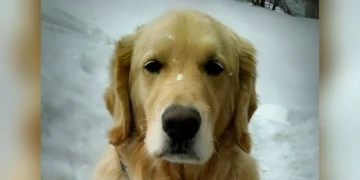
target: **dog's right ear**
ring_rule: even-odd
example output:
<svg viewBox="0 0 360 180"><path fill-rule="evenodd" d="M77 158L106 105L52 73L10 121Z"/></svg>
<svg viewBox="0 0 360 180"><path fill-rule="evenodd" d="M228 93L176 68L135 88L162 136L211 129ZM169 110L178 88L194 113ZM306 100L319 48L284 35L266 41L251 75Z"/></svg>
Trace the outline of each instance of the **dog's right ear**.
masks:
<svg viewBox="0 0 360 180"><path fill-rule="evenodd" d="M251 143L252 145L250 134L248 129L248 125L253 115L257 108L258 104L258 97L256 91L257 68L256 50L250 41L242 38L235 34L233 36L234 43L233 46L235 48L238 60L238 66L239 70L238 77L239 88L237 104L237 109L234 120L235 133L238 145L244 152L249 153L251 152Z"/></svg>
<svg viewBox="0 0 360 180"><path fill-rule="evenodd" d="M116 43L116 47L115 52L112 59L110 67L110 86L106 90L104 95L104 99L106 106L112 117L115 124L108 132L109 143L115 146L122 144L128 136L130 129L132 119L131 110L131 104L129 94L129 81L130 67L133 50L134 42L138 34L134 33L123 37Z"/></svg>

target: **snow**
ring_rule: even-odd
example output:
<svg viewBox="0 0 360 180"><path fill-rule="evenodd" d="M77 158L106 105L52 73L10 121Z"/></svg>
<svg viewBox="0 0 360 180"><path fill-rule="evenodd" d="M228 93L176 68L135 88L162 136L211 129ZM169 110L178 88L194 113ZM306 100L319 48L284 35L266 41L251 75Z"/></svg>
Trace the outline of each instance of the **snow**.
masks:
<svg viewBox="0 0 360 180"><path fill-rule="evenodd" d="M115 41L125 34L130 33L138 26L151 20L170 8L187 7L198 9L208 13L232 28L240 35L252 41L258 51L258 70L259 76L257 85L260 101L260 105L251 121L250 128L254 143L253 155L258 161L263 180L313 180L318 179L318 80L319 57L318 20L297 18L232 0L202 0L190 1L162 0L142 1L138 0L126 1L96 1L48 0L42 2L42 156L42 178L51 180L55 179L84 180L90 179L95 164L107 145L106 130L111 126L112 122L102 99L104 89L108 83L108 66Z"/></svg>
<svg viewBox="0 0 360 180"><path fill-rule="evenodd" d="M177 81L181 81L184 77L184 75L182 74L178 74L176 78Z"/></svg>

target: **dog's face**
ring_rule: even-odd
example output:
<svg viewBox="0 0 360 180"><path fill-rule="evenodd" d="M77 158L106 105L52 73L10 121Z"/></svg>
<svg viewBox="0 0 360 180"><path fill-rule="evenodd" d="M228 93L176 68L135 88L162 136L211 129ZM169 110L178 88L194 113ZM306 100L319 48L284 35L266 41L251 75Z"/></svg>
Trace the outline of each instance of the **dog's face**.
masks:
<svg viewBox="0 0 360 180"><path fill-rule="evenodd" d="M254 82L244 82L249 81L246 76L243 83L239 78L241 66L246 66L251 73L255 73L255 67L249 67L255 62L247 62L247 64L241 64L239 47L241 46L232 32L210 17L196 11L180 11L167 14L144 26L135 35L131 36L131 55L128 67L128 77L129 96L132 112L132 122L135 126L134 130L145 134L145 147L148 153L154 157L177 163L204 163L213 155L216 143L220 140L221 135L226 131L237 116L242 117L246 114L244 126L246 126L248 119L249 98L243 97L243 101L241 111L246 110L238 115L237 109L242 87L245 92L244 83L252 87ZM242 134L247 133L247 127L239 127ZM251 56L250 61L254 61Z"/></svg>

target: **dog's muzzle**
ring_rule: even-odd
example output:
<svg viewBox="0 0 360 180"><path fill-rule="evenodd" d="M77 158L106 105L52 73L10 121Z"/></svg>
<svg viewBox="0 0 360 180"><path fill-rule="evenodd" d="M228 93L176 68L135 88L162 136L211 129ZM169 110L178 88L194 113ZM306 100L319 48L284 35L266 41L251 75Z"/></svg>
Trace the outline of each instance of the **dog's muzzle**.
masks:
<svg viewBox="0 0 360 180"><path fill-rule="evenodd" d="M170 140L172 144L184 143L193 139L200 127L201 123L201 118L199 113L196 109L189 107L178 105L172 105L166 109L162 116L162 123L164 132L166 133Z"/></svg>
<svg viewBox="0 0 360 180"><path fill-rule="evenodd" d="M170 105L165 111L162 116L162 124L163 130L167 136L167 144L164 150L160 155L166 159L173 159L174 157L182 159L198 159L198 158L194 150L195 137L200 128L201 122L201 118L200 114L197 110L193 108L188 106L176 105Z"/></svg>

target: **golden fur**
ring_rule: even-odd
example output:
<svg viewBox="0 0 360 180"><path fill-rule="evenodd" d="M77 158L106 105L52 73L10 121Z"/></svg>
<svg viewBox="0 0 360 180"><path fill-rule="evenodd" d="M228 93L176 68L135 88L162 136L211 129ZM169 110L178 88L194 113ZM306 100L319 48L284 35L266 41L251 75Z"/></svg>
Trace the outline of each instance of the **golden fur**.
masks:
<svg viewBox="0 0 360 180"><path fill-rule="evenodd" d="M251 144L251 138L248 129L248 124L254 112L257 108L257 96L255 91L256 73L256 67L255 50L250 42L238 36L231 30L210 16L195 10L180 9L167 12L152 22L138 28L135 33L123 37L116 45L116 49L111 66L111 83L104 95L107 108L114 119L114 126L109 132L109 146L108 151L98 165L95 175L95 180L120 180L125 179L120 168L119 157L127 167L131 180L258 180L259 176L255 160L250 156ZM214 128L209 130L213 135L214 152L206 162L201 164L177 164L166 161L149 154L145 142L148 130L162 107L170 103L189 103L196 104L205 117L209 117L205 123ZM217 77L209 77L203 74L199 65L205 61L209 52L215 54L225 66L225 71ZM154 56L168 63L166 69L160 76L151 75L143 70L143 63ZM181 81L175 79L180 71L184 77Z"/></svg>

